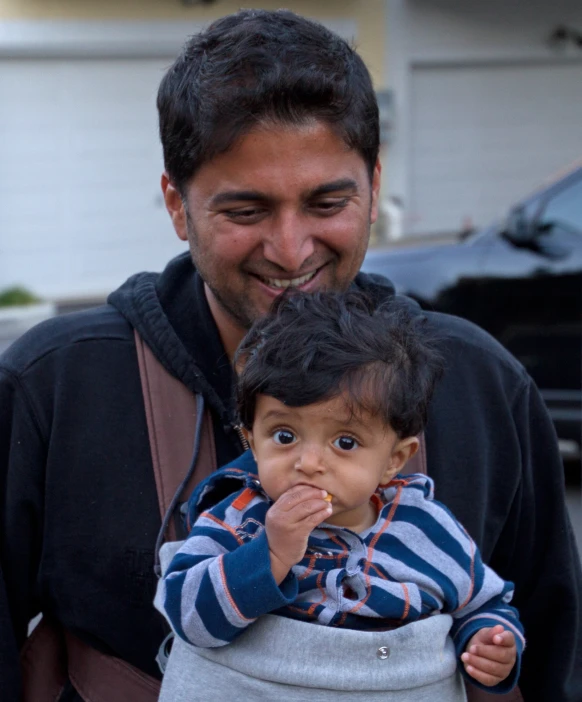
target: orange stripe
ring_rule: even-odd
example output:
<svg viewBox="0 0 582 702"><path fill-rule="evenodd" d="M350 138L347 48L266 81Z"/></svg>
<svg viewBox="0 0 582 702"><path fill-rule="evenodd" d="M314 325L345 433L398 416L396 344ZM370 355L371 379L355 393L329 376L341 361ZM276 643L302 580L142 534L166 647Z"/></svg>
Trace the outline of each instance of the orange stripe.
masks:
<svg viewBox="0 0 582 702"><path fill-rule="evenodd" d="M222 585L230 605L240 619L250 622L255 620L246 617L241 613L233 599L229 591L224 571L223 562L223 555L220 555L218 558L219 567Z"/></svg>
<svg viewBox="0 0 582 702"><path fill-rule="evenodd" d="M316 583L318 588L322 594L322 599L318 602L311 605L307 611L308 615L312 615L317 607L325 602L327 598L327 594L325 590L321 586L321 582L323 578L324 573L321 571L317 578Z"/></svg>
<svg viewBox="0 0 582 702"><path fill-rule="evenodd" d="M232 503L232 507L237 510L241 510L247 507L257 493L251 488L247 487Z"/></svg>
<svg viewBox="0 0 582 702"><path fill-rule="evenodd" d="M368 550L368 564L372 562L373 551L376 544L382 534L390 524L393 518L401 497L404 481L399 481L401 484L394 498L392 506L382 527L374 536L370 543Z"/></svg>
<svg viewBox="0 0 582 702"><path fill-rule="evenodd" d="M235 530L227 524L215 516L208 512L205 512L200 515L200 518L205 517L213 521L232 534L232 535L237 541L241 546L244 543L241 537L237 534Z"/></svg>
<svg viewBox="0 0 582 702"><path fill-rule="evenodd" d="M298 580L302 580L309 576L310 574L313 570L318 556L314 554L310 556L310 559L309 564L305 571L302 575L298 577Z"/></svg>
<svg viewBox="0 0 582 702"><path fill-rule="evenodd" d="M369 598L371 593L371 579L367 571L367 567L364 574L366 581L366 587L367 593L365 597L351 609L349 611L350 613L354 613L358 611L365 604Z"/></svg>
<svg viewBox="0 0 582 702"><path fill-rule="evenodd" d="M289 605L285 606L286 611L287 610L296 612L304 616L308 616L308 611L299 607L291 605ZM313 615L311 618L314 619Z"/></svg>
<svg viewBox="0 0 582 702"><path fill-rule="evenodd" d="M401 583L402 588L404 592L405 604L403 613L401 618L405 620L408 615L410 610L410 601L409 592L407 587L405 583Z"/></svg>
<svg viewBox="0 0 582 702"><path fill-rule="evenodd" d="M387 483L383 483L378 486L378 488L385 489L392 486L405 485L409 482L407 479L403 478L393 478Z"/></svg>
<svg viewBox="0 0 582 702"><path fill-rule="evenodd" d="M327 532L330 539L332 541L338 545L342 548L342 552L336 555L335 557L338 563L338 566L340 566L343 558L347 558L348 554L348 550L346 545L340 541L336 535L330 532Z"/></svg>

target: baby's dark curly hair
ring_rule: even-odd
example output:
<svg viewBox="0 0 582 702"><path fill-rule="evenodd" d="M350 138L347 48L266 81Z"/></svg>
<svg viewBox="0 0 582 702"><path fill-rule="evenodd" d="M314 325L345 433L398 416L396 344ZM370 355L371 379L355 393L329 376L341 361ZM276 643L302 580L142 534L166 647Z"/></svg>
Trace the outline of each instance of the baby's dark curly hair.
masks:
<svg viewBox="0 0 582 702"><path fill-rule="evenodd" d="M343 394L352 413L369 412L378 416L402 438L419 434L426 424L429 403L436 383L443 371L443 359L439 350L439 343L424 314L395 297L378 304L362 292L352 291L343 294L327 292L307 294L294 291L278 297L269 313L254 324L241 343L236 355L238 412L243 426L252 430L257 394L269 395L290 406L298 407L325 401Z"/></svg>

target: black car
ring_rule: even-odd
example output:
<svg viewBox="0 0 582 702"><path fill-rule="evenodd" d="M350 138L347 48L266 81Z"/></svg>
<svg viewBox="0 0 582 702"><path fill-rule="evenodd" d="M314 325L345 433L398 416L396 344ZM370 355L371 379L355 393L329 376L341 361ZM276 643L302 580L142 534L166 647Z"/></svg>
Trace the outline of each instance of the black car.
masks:
<svg viewBox="0 0 582 702"><path fill-rule="evenodd" d="M540 388L555 425L564 457L580 459L582 426L582 166L513 206L506 220L448 244L418 246L385 250L369 250L362 270L383 274L394 282L398 290L414 298L425 308L461 316L474 322L489 332L520 360Z"/></svg>

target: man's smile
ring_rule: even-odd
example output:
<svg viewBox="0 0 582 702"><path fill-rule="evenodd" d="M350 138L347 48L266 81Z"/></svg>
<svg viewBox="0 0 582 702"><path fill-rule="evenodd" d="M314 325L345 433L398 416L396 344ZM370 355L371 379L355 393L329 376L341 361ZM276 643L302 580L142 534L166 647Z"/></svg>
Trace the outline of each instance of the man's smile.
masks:
<svg viewBox="0 0 582 702"><path fill-rule="evenodd" d="M248 274L260 282L262 288L272 294L278 294L288 288L297 288L307 292L317 288L320 276L319 275L323 270L327 268L327 263L325 263L305 274L292 277L283 277L267 276L261 273L249 272Z"/></svg>
<svg viewBox="0 0 582 702"><path fill-rule="evenodd" d="M279 288L297 287L311 280L315 276L318 271L316 270L302 276L288 279L276 278L269 278L261 276L258 276L263 282L272 287Z"/></svg>

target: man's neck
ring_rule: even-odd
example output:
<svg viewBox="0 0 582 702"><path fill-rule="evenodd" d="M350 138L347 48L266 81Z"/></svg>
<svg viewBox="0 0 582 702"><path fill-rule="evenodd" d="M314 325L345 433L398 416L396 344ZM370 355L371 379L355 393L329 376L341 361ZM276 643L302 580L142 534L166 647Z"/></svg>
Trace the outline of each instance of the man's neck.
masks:
<svg viewBox="0 0 582 702"><path fill-rule="evenodd" d="M232 363L236 350L246 331L233 321L231 317L226 313L216 299L212 292L205 283L204 288L205 293L211 313L217 326L221 340L228 358Z"/></svg>

